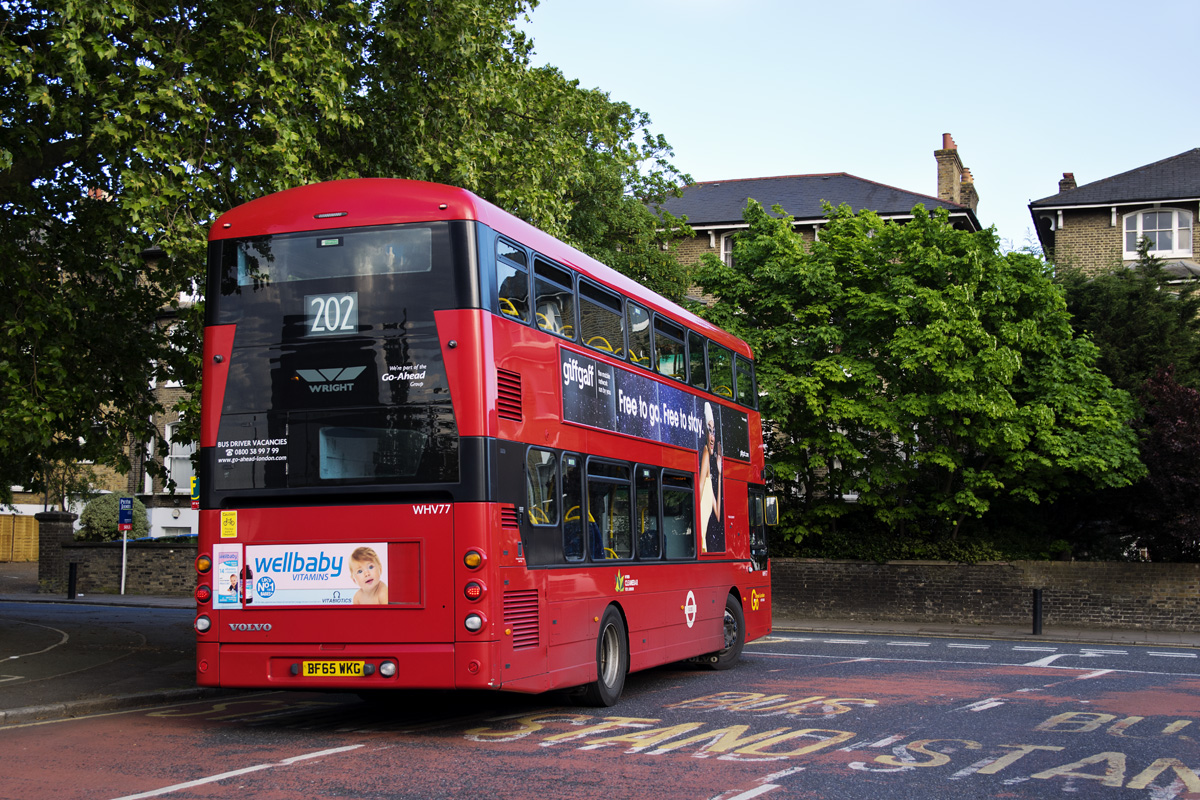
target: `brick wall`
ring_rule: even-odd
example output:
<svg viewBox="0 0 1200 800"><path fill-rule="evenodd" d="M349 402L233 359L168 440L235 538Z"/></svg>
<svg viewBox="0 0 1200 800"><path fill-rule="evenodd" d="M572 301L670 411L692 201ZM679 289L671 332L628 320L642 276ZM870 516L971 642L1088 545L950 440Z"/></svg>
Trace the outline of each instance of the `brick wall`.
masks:
<svg viewBox="0 0 1200 800"><path fill-rule="evenodd" d="M868 562L773 558L773 606L777 620L789 617L841 620L902 621L955 624L1004 624L1025 626L1031 622L1032 589L1043 588L1043 623L1048 626L1200 631L1200 564L1148 564L1034 561L967 565L939 562L894 562L882 565ZM154 543L129 544L126 594L190 596L195 588L195 546ZM62 563L77 563L77 593L84 594L118 593L120 585L121 543L73 543L62 546Z"/></svg>
<svg viewBox="0 0 1200 800"><path fill-rule="evenodd" d="M967 565L937 562L894 562L882 565L866 562L796 559L772 559L774 607L777 618L790 616L822 619L881 620L982 624L1030 624L1033 588L1043 589L1043 623L1058 626L1200 631L1200 564L1142 564L1095 562L1046 562L1036 561Z"/></svg>
<svg viewBox="0 0 1200 800"><path fill-rule="evenodd" d="M57 511L36 513L35 518L38 524L38 576L39 590L45 592L62 592L66 589L68 569L64 559L65 549L74 539L73 523L77 517L73 513Z"/></svg>
<svg viewBox="0 0 1200 800"><path fill-rule="evenodd" d="M139 542L128 544L125 593L135 595L176 596L190 596L195 588L195 562L197 551L196 545L169 544L150 542ZM77 563L77 578L76 591L80 594L119 594L121 583L122 543L76 543L62 546L63 563Z"/></svg>
<svg viewBox="0 0 1200 800"><path fill-rule="evenodd" d="M1053 258L1057 267L1076 269L1093 275L1103 270L1110 269L1122 262L1123 246L1122 215L1117 216L1117 226L1113 227L1111 211L1107 208L1064 212L1063 227L1055 233Z"/></svg>

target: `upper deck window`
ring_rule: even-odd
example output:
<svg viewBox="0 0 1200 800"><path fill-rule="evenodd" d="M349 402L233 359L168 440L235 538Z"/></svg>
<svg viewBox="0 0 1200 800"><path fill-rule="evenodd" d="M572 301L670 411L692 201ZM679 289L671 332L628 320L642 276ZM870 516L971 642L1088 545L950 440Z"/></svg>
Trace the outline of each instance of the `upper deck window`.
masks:
<svg viewBox="0 0 1200 800"><path fill-rule="evenodd" d="M397 226L377 229L348 230L255 238L239 242L237 249L236 282L238 287L252 286L256 288L284 282L358 276L429 272L432 268L432 231L426 226Z"/></svg>
<svg viewBox="0 0 1200 800"><path fill-rule="evenodd" d="M733 364L731 351L724 347L711 342L708 345L708 366L710 385L710 391L719 396L727 398L733 398Z"/></svg>
<svg viewBox="0 0 1200 800"><path fill-rule="evenodd" d="M633 302L627 302L627 309L629 340L629 360L646 368L652 368L652 343L649 311Z"/></svg>
<svg viewBox="0 0 1200 800"><path fill-rule="evenodd" d="M624 357L625 347L623 318L621 312L621 298L615 293L586 281L581 280L579 286L580 310L580 323L583 342L590 347L609 353L619 358Z"/></svg>
<svg viewBox="0 0 1200 800"><path fill-rule="evenodd" d="M574 294L572 277L569 271L535 257L534 265L536 301L535 310L536 323L540 329L574 340L575 310Z"/></svg>
<svg viewBox="0 0 1200 800"><path fill-rule="evenodd" d="M757 395L752 361L736 354L736 399L739 404L749 408L755 408Z"/></svg>
<svg viewBox="0 0 1200 800"><path fill-rule="evenodd" d="M661 374L679 381L685 381L687 377L685 361L684 334L684 329L675 323L655 314L654 320L655 328L655 340L657 363L657 370Z"/></svg>
<svg viewBox="0 0 1200 800"><path fill-rule="evenodd" d="M501 239L497 243L497 266L496 264L499 309L501 313L524 322L529 322L529 291L527 261L527 255L525 251Z"/></svg>
<svg viewBox="0 0 1200 800"><path fill-rule="evenodd" d="M708 389L708 380L706 368L705 340L703 336L693 331L688 331L689 384L701 389Z"/></svg>

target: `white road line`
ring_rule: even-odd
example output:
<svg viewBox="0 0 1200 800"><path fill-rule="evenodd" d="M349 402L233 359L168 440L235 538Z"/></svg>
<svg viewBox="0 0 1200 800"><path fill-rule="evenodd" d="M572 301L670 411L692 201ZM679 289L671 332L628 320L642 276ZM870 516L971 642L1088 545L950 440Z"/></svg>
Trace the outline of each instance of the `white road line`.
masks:
<svg viewBox="0 0 1200 800"><path fill-rule="evenodd" d="M1070 672L1084 670L1088 667L1053 664L1054 659L1077 654L1055 654L1034 662L978 661L964 660L954 658L882 656L868 657L851 657L833 654L813 653L781 653L754 649L751 644L744 653L777 660L796 659L823 661L833 661L844 659L841 663L901 662L910 663L960 665L974 665L987 667L1008 666L1023 666L1042 667ZM1111 673L1143 675L1153 675L1174 676L1182 673L1142 669L1121 668L1097 670L1075 677L1083 679L1095 677Z"/></svg>
<svg viewBox="0 0 1200 800"><path fill-rule="evenodd" d="M1057 648L1039 647L1017 646L1013 646L1011 649L1015 651L1049 652L1057 652Z"/></svg>
<svg viewBox="0 0 1200 800"><path fill-rule="evenodd" d="M1114 670L1108 669L1100 669L1082 675L1076 676L1076 680L1086 680L1100 677L1114 672Z"/></svg>
<svg viewBox="0 0 1200 800"><path fill-rule="evenodd" d="M1197 654L1193 653L1173 652L1155 652L1151 651L1146 654L1150 656L1178 658L1198 658Z"/></svg>
<svg viewBox="0 0 1200 800"><path fill-rule="evenodd" d="M968 711L977 712L986 710L1004 705L1004 701L997 698L988 698L954 710L959 711Z"/></svg>
<svg viewBox="0 0 1200 800"><path fill-rule="evenodd" d="M992 645L978 644L948 644L946 647L954 649L990 649Z"/></svg>
<svg viewBox="0 0 1200 800"><path fill-rule="evenodd" d="M833 644L869 644L868 640L859 640L837 639L828 639L823 641L824 643Z"/></svg>
<svg viewBox="0 0 1200 800"><path fill-rule="evenodd" d="M735 795L722 794L716 796L711 800L749 800L780 788L780 785L767 783Z"/></svg>
<svg viewBox="0 0 1200 800"><path fill-rule="evenodd" d="M305 754L284 759L279 762L260 764L154 790L132 795L123 796L114 800L139 800L146 798L154 797L251 773L276 767L289 765L309 759L346 752L358 749L366 745L358 744Z"/></svg>
<svg viewBox="0 0 1200 800"><path fill-rule="evenodd" d="M70 637L66 632L52 627L34 623L17 620L15 624L22 624L46 629L52 631L61 635L61 639L57 642L37 651L9 656L4 660L12 660L41 654L66 644Z"/></svg>
<svg viewBox="0 0 1200 800"><path fill-rule="evenodd" d="M1104 650L1088 648L1081 648L1081 654L1096 655L1128 655L1127 651L1108 650Z"/></svg>
<svg viewBox="0 0 1200 800"><path fill-rule="evenodd" d="M898 641L897 641L887 642L887 646L908 647L926 647L931 646L929 642Z"/></svg>

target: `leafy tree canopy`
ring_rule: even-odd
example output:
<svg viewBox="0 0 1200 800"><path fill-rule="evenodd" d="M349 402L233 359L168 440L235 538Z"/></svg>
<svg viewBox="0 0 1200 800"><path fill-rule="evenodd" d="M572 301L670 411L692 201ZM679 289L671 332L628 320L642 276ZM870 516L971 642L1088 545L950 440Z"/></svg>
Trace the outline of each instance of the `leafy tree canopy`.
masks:
<svg viewBox="0 0 1200 800"><path fill-rule="evenodd" d="M241 0L217 4L149 0L0 0L0 195L0 459L0 501L10 500L9 486L41 487L47 461L96 460L124 467L127 442L153 439L151 377L197 380L199 306L182 308L183 326L155 325L158 313L195 285L204 268L206 226L221 211L266 193L314 181L351 177L408 177L461 185L608 261L658 289L679 297L689 282L662 249L666 231L645 207L685 178L670 165L667 142L650 133L646 114L566 79L557 69L530 66L531 44L514 26L533 0L382 0L373 3L291 0L267 5ZM148 267L137 254L151 242L167 256Z"/></svg>
<svg viewBox="0 0 1200 800"><path fill-rule="evenodd" d="M1200 391L1180 385L1170 369L1161 369L1144 385L1142 398L1146 413L1140 424L1142 458L1150 469L1147 477L1122 495L1128 510L1126 529L1133 535L1129 539L1146 548L1153 561L1200 561Z"/></svg>
<svg viewBox="0 0 1200 800"><path fill-rule="evenodd" d="M953 229L944 210L930 215L919 205L906 225L884 220L873 213L830 208L818 242L807 246L780 207L773 215L752 200L744 213L749 229L736 240L732 268L709 256L696 271L699 284L717 299L705 316L748 340L755 349L768 446L768 461L788 500L791 538L836 532L839 520L854 512L890 536L956 537L962 527L995 511L998 502L1039 503L1075 489L1126 485L1143 473L1131 427L1131 400L1098 371L1096 346L1073 335L1063 297L1040 260L1026 253L1001 254L993 231L971 233Z"/></svg>
<svg viewBox="0 0 1200 800"><path fill-rule="evenodd" d="M1161 369L1171 368L1174 380L1184 386L1200 389L1200 288L1192 281L1179 281L1165 271L1163 261L1149 253L1149 241L1144 239L1139 243L1138 260L1131 268L1121 265L1094 277L1078 271L1066 271L1060 278L1076 330L1087 333L1100 350L1099 367L1117 387L1139 396L1147 380L1152 380Z"/></svg>

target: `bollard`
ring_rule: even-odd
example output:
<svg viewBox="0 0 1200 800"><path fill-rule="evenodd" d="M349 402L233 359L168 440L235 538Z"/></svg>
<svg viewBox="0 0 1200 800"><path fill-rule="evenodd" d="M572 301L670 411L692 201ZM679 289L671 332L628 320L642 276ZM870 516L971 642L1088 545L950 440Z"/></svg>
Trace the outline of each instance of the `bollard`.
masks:
<svg viewBox="0 0 1200 800"><path fill-rule="evenodd" d="M1032 634L1039 636L1042 634L1042 599L1043 589L1033 589L1033 625Z"/></svg>
<svg viewBox="0 0 1200 800"><path fill-rule="evenodd" d="M77 563L69 563L68 577L67 598L72 600L76 598L77 576Z"/></svg>

